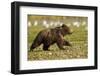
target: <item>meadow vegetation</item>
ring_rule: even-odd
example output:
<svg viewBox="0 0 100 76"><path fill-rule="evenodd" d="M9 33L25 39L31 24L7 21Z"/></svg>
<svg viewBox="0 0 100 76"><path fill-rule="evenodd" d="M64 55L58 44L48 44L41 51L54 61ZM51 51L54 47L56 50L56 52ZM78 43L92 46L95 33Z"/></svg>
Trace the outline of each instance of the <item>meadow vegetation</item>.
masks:
<svg viewBox="0 0 100 76"><path fill-rule="evenodd" d="M55 60L70 59L81 59L88 58L88 44L87 46L88 42L87 43L88 37L87 39L88 35L88 30L86 29L87 25L82 26L81 24L79 27L77 27L72 25L71 27L70 25L71 30L72 28L74 32L70 35L67 35L64 37L66 41L67 39L72 45L72 47L68 46L65 46L63 47L67 49L65 50L60 50L57 46L56 44L52 45L49 49L51 50L47 51L44 51L42 48L43 45L41 45L32 51L29 51L29 49L32 43L36 36L41 30L46 29L46 27L40 25L34 26L35 25L28 27L28 59L29 61L38 60Z"/></svg>

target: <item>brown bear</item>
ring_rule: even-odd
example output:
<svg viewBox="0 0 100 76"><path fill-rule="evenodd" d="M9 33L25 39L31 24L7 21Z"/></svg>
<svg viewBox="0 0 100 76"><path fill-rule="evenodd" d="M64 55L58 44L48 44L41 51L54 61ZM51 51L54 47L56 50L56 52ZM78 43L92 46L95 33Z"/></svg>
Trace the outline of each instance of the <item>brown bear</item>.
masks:
<svg viewBox="0 0 100 76"><path fill-rule="evenodd" d="M50 46L51 45L55 43L56 43L59 48L63 50L66 49L62 47L65 46L71 46L71 45L68 41L64 40L64 38L63 37L68 34L72 34L72 33L71 29L67 26L68 25L62 24L62 26L49 29L46 29L39 32L32 44L30 48L30 52L31 51L40 45L43 44L43 50L48 50L48 49Z"/></svg>

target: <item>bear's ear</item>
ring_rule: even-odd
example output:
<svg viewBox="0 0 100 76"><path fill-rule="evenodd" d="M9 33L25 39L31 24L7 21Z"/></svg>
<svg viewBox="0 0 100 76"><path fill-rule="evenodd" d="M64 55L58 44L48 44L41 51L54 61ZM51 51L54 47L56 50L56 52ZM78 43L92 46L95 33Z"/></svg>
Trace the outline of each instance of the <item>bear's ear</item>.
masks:
<svg viewBox="0 0 100 76"><path fill-rule="evenodd" d="M62 24L62 27L66 27L66 25L64 24Z"/></svg>

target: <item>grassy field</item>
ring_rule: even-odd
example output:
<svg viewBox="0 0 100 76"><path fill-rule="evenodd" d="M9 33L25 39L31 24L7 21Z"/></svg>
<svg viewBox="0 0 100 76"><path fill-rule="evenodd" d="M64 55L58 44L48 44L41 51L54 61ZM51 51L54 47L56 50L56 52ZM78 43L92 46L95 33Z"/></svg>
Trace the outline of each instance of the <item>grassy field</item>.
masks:
<svg viewBox="0 0 100 76"><path fill-rule="evenodd" d="M28 51L28 59L29 61L38 60L54 60L69 59L81 59L88 58L88 52L87 48L88 50L87 46L88 47L87 43L88 45L87 40L87 31L85 27L86 26L74 27L76 26L72 26L70 27L74 30L73 34L69 35L67 35L64 37L66 41L67 39L72 45L72 47L66 46L65 45L66 50L60 50L57 46L56 44L52 45L49 49L50 49L50 51L46 51L42 50L42 45L38 47L31 52L29 52L29 50ZM29 49L30 45L31 45L33 40L34 40L36 36L39 32L40 31L47 28L43 27L44 26L30 26L32 27L28 27L28 49Z"/></svg>

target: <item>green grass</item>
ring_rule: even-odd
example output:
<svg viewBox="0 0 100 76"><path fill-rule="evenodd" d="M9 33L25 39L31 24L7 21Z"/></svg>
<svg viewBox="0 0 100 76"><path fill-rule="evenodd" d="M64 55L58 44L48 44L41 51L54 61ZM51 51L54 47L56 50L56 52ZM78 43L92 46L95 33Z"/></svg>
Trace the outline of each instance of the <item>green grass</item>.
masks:
<svg viewBox="0 0 100 76"><path fill-rule="evenodd" d="M49 51L45 51L42 49L42 45L38 47L31 52L28 51L28 60L32 61L35 60L53 60L68 59L81 59L88 58L88 52L87 47L88 47L87 43L88 45L87 40L87 30L85 30L85 26L76 27L72 27L71 25L71 27L73 30L74 31L73 34L69 35L67 35L64 37L66 41L67 39L72 45L72 47L66 46L63 47L67 49L65 50L60 50L57 46L56 44L50 46L52 47L48 48L50 49ZM39 32L40 31L47 28L44 27L42 26L30 26L32 27L28 27L28 50L29 48L36 36Z"/></svg>

